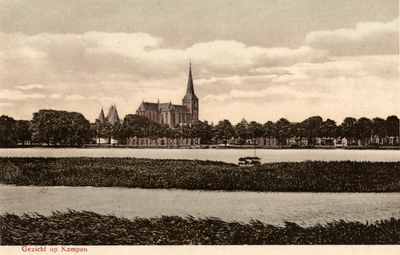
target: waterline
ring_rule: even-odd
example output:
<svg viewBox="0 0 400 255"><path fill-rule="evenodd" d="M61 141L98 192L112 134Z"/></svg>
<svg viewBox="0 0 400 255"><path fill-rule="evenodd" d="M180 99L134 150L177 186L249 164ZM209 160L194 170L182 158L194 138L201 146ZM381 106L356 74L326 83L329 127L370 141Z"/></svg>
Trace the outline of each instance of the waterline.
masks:
<svg viewBox="0 0 400 255"><path fill-rule="evenodd" d="M204 160L221 161L231 163L238 163L238 158L246 156L254 156L254 150L240 149L138 149L116 148L98 148L88 149L66 148L14 148L12 149L0 149L0 157L129 157L159 159L175 159ZM283 150L265 149L258 149L256 152L257 156L261 158L262 163L277 162L298 162L307 160L330 161L340 161L345 160L356 161L387 162L400 161L400 150L328 150L287 149Z"/></svg>

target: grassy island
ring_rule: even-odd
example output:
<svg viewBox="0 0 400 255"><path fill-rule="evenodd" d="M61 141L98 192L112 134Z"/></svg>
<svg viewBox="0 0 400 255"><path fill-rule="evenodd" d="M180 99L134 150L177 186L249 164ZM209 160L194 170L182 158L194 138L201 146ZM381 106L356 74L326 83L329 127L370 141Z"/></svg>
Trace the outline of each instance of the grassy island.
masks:
<svg viewBox="0 0 400 255"><path fill-rule="evenodd" d="M0 158L0 166L1 170L0 183L5 184L50 186L84 186L175 189L202 190L231 190L289 192L400 192L400 162L367 162L337 161L329 162L315 161L271 163L253 167L240 167L234 164L210 161L190 160L166 160L127 158L85 158Z"/></svg>
<svg viewBox="0 0 400 255"><path fill-rule="evenodd" d="M164 216L156 218L136 218L132 220L108 215L101 215L91 212L80 212L70 211L66 213L55 213L51 216L46 217L41 215L35 214L19 216L11 214L0 216L2 238L1 245L199 245L240 245L247 244L251 245L272 244L400 244L400 236L398 232L400 228L400 220L395 218L370 223L366 223L338 221L316 226L304 228L294 223L286 222L284 227L279 227L268 225L258 221L252 221L247 224L236 222L226 222L216 218L196 219L192 217L185 218L174 216Z"/></svg>

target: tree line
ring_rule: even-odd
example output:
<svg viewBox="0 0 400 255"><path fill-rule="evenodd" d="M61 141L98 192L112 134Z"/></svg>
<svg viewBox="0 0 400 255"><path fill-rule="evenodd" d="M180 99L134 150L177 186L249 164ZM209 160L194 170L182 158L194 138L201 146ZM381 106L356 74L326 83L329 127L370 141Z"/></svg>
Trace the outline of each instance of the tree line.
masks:
<svg viewBox="0 0 400 255"><path fill-rule="evenodd" d="M119 123L112 124L107 121L103 124L98 121L91 123L80 113L54 110L40 110L33 114L32 120L16 120L4 115L0 116L0 147L9 147L27 141L34 143L70 146L81 146L96 139L105 138L114 138L123 144L126 139L132 137L156 139L155 138L164 137L172 139L177 138L200 138L203 144L218 142L226 143L234 137L239 143L244 144L249 141L259 138L274 138L278 141L278 145L287 145L287 139L294 137L299 138L307 138L309 147L315 145L318 137L326 137L333 138L344 137L348 139L359 139L364 144L372 137L382 138L399 136L399 118L393 114L385 119L378 117L371 119L365 117L357 119L352 117L347 117L339 126L334 120L328 119L324 121L320 116L313 116L301 122L291 122L283 117L276 122L268 121L263 124L253 121L249 122L244 119L235 125L226 119L215 125L206 121L199 121L189 126L172 129L165 125L157 124L142 116L129 114Z"/></svg>
<svg viewBox="0 0 400 255"><path fill-rule="evenodd" d="M328 119L323 121L322 117L318 116L310 117L301 122L291 122L284 118L279 119L277 122L268 121L263 124L258 123L254 121L248 122L244 119L234 126L227 120L220 121L215 128L215 137L223 140L227 140L231 137L239 138L238 141L244 143L247 139L264 138L273 138L277 139L279 145L287 145L287 140L294 137L299 139L306 138L308 142L308 145L315 146L318 138L336 138L340 137L350 139L357 139L361 140L362 144L366 144L366 141L372 137L384 138L387 137L399 137L399 120L397 116L392 115L384 119L378 117L371 119L363 117L358 119L351 117L347 117L339 126L334 120Z"/></svg>

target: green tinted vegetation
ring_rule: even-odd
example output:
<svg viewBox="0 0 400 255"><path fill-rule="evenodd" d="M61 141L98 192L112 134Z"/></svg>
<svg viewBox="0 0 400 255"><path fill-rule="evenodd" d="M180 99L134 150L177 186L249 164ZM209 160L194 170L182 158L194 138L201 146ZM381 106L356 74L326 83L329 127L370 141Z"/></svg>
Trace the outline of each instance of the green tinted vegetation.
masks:
<svg viewBox="0 0 400 255"><path fill-rule="evenodd" d="M196 219L192 217L163 216L159 218L136 218L132 220L108 215L101 215L91 212L80 212L70 211L66 213L55 213L48 217L36 214L19 216L11 214L0 216L2 237L0 245L181 245L200 244L204 245L283 244L399 244L400 238L398 232L400 228L400 219L384 220L370 224L366 223L338 221L316 226L304 228L295 223L285 222L285 227L279 227L268 225L258 221L252 221L248 224L236 222L225 222L216 218Z"/></svg>
<svg viewBox="0 0 400 255"><path fill-rule="evenodd" d="M123 158L0 158L0 166L1 170L0 183L7 184L53 186L85 186L108 187L148 188L214 190L280 191L289 192L400 192L400 162L356 162L346 161L326 162L316 161L272 163L253 167L238 167L237 165L220 162L192 160L166 160Z"/></svg>

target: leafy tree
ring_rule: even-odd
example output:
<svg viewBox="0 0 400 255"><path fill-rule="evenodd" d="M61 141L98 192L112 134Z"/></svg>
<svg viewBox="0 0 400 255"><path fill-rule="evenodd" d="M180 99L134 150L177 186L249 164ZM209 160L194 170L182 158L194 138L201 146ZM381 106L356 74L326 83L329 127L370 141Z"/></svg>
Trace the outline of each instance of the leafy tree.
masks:
<svg viewBox="0 0 400 255"><path fill-rule="evenodd" d="M147 124L151 123L149 119L142 116L131 114L129 114L124 117L122 124L122 126L124 138L128 138L132 137L143 138L144 136L144 131L146 124ZM136 139L137 143L138 146L138 139Z"/></svg>
<svg viewBox="0 0 400 255"><path fill-rule="evenodd" d="M371 138L372 130L372 123L370 119L363 117L359 119L358 119L356 123L355 124L355 134L356 138L360 139L362 143L362 144L367 145L367 139Z"/></svg>
<svg viewBox="0 0 400 255"><path fill-rule="evenodd" d="M123 128L123 125L120 123L113 123L111 126L111 136L112 138L117 140L118 142L118 147L121 141L125 144L125 136Z"/></svg>
<svg viewBox="0 0 400 255"><path fill-rule="evenodd" d="M88 143L91 138L92 138L92 134L90 128L90 123L82 114L74 112L65 112L68 119L69 119L68 126L68 130L66 138L66 141L72 146L77 145L78 147L84 144L84 143Z"/></svg>
<svg viewBox="0 0 400 255"><path fill-rule="evenodd" d="M263 124L258 123L254 121L250 122L250 123L248 128L250 136L255 139L258 138L262 137L264 135L265 131L262 125Z"/></svg>
<svg viewBox="0 0 400 255"><path fill-rule="evenodd" d="M386 120L386 124L387 134L389 136L395 136L393 137L399 136L399 119L397 116L393 115L392 116L388 116Z"/></svg>
<svg viewBox="0 0 400 255"><path fill-rule="evenodd" d="M31 140L31 135L32 135L29 129L30 125L30 121L26 120L17 120L15 123L15 142L21 142L23 146L26 140Z"/></svg>
<svg viewBox="0 0 400 255"><path fill-rule="evenodd" d="M7 115L3 115L1 116L0 117L0 147L8 147L14 145L15 143L16 138L15 133L15 125L16 121L11 117L5 116Z"/></svg>
<svg viewBox="0 0 400 255"><path fill-rule="evenodd" d="M226 145L228 140L235 136L235 132L234 128L230 122L226 119L223 119L225 120L219 122L218 125L215 126L215 137L220 140L222 140L226 147Z"/></svg>
<svg viewBox="0 0 400 255"><path fill-rule="evenodd" d="M341 125L341 131L343 136L347 138L348 144L349 146L350 144L351 138L354 138L356 135L356 124L357 120L355 118L351 117L346 117L348 118L345 118Z"/></svg>
<svg viewBox="0 0 400 255"><path fill-rule="evenodd" d="M290 133L292 137L293 135L299 147L300 145L301 147L301 138L304 137L305 137L305 130L302 124L303 123L291 123L290 126Z"/></svg>
<svg viewBox="0 0 400 255"><path fill-rule="evenodd" d="M235 132L239 139L240 144L244 144L245 143L247 139L251 137L251 135L249 131L249 123L244 119L243 119L237 124L236 124L235 128Z"/></svg>
<svg viewBox="0 0 400 255"><path fill-rule="evenodd" d="M30 126L30 130L32 133L33 140L37 142L51 144L49 143L58 144L68 144L72 146L76 145L80 146L89 141L92 135L90 122L80 113L72 112L49 110L39 110L39 112L33 114L33 119Z"/></svg>
<svg viewBox="0 0 400 255"><path fill-rule="evenodd" d="M322 133L323 120L322 119L320 116L313 116L303 121L302 124L305 130L305 134L308 140L308 143L315 146L317 137L321 137Z"/></svg>
<svg viewBox="0 0 400 255"><path fill-rule="evenodd" d="M269 140L269 145L271 145L271 137L276 135L276 128L275 124L271 121L269 121L264 124L264 137L267 137Z"/></svg>
<svg viewBox="0 0 400 255"><path fill-rule="evenodd" d="M211 125L209 125L207 121L201 122L203 121L197 121L193 126L193 134L196 139L196 137L200 138L200 140L202 144L206 144L210 143L213 137L213 131Z"/></svg>
<svg viewBox="0 0 400 255"><path fill-rule="evenodd" d="M124 137L125 138L135 137L140 138L144 137L143 130L147 125L146 124L150 125L150 121L149 119L142 116L130 114L129 114L127 115L126 115L123 121L122 126Z"/></svg>
<svg viewBox="0 0 400 255"><path fill-rule="evenodd" d="M161 137L171 138L174 136L171 129L167 126L158 124L153 122L149 119L145 117L134 114L129 114L125 116L125 117L121 126L120 135L122 139L133 137L142 138L149 138L153 140L157 138L163 138Z"/></svg>
<svg viewBox="0 0 400 255"><path fill-rule="evenodd" d="M384 119L377 117L373 119L371 125L372 131L372 135L379 138L384 138L386 135L386 122Z"/></svg>
<svg viewBox="0 0 400 255"><path fill-rule="evenodd" d="M98 144L100 147L100 140L103 136L102 131L102 122L101 124L99 120L96 120L95 123L91 123L91 132L93 136L97 139L98 139Z"/></svg>
<svg viewBox="0 0 400 255"><path fill-rule="evenodd" d="M321 133L323 137L336 137L338 133L338 130L337 125L335 121L328 118L323 124L322 127L322 131Z"/></svg>
<svg viewBox="0 0 400 255"><path fill-rule="evenodd" d="M290 123L287 119L283 118L280 118L276 123L276 136L278 140L280 145L286 145L286 141L287 139L290 135Z"/></svg>
<svg viewBox="0 0 400 255"><path fill-rule="evenodd" d="M51 110L39 110L39 112L33 114L33 118L31 123L30 130L32 133L32 141L40 143L45 143L49 146L51 142L58 143L58 136L61 130L58 130L58 126L67 126L62 123L57 123L57 119L59 118L61 113L59 111Z"/></svg>

